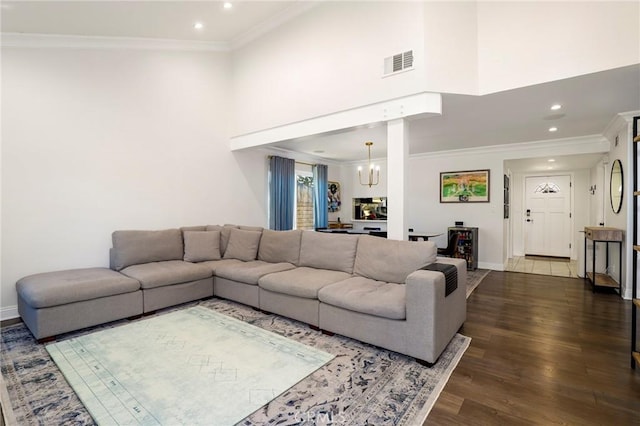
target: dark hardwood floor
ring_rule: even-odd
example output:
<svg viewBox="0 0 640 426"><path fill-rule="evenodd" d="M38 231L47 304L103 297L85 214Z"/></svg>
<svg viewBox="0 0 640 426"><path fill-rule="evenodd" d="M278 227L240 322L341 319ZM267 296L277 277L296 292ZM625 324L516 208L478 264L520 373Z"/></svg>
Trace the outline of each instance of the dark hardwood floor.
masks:
<svg viewBox="0 0 640 426"><path fill-rule="evenodd" d="M622 300L617 294L592 292L585 280L510 272L491 272L468 299L467 320L460 333L472 338L472 342L430 413L425 425L522 425L526 424L603 425L640 425L640 369L631 370L630 363L631 302Z"/></svg>

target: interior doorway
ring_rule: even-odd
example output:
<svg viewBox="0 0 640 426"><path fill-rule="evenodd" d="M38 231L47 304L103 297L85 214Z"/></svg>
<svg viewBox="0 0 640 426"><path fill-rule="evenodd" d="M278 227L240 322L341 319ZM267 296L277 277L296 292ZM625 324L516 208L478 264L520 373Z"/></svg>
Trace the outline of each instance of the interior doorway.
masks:
<svg viewBox="0 0 640 426"><path fill-rule="evenodd" d="M572 216L571 189L571 175L556 175L554 176L525 176L525 256L542 256L562 258L571 258L571 220Z"/></svg>

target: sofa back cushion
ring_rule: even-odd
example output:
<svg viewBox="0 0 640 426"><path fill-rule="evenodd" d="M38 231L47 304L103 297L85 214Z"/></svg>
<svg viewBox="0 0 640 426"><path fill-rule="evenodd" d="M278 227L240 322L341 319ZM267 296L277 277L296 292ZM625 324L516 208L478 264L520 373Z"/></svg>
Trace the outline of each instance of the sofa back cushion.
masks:
<svg viewBox="0 0 640 426"><path fill-rule="evenodd" d="M186 231L204 231L206 230L206 226L204 225L196 225L192 226L184 226L179 229L184 233Z"/></svg>
<svg viewBox="0 0 640 426"><path fill-rule="evenodd" d="M184 249L184 260L190 262L199 262L217 260L221 260L220 245L220 231L183 231Z"/></svg>
<svg viewBox="0 0 640 426"><path fill-rule="evenodd" d="M404 283L408 274L436 261L437 247L432 241L415 242L392 240L366 235L360 235L358 243L354 269L354 274L375 280L393 283Z"/></svg>
<svg viewBox="0 0 640 426"><path fill-rule="evenodd" d="M302 230L280 231L275 231L266 229L262 231L258 255L258 259L264 261L274 263L287 262L298 266L300 251Z"/></svg>
<svg viewBox="0 0 640 426"><path fill-rule="evenodd" d="M128 266L138 264L161 261L174 260L182 260L183 256L183 245L182 232L178 229L169 229L165 230L150 231L142 230L126 230L114 231L112 234L113 252L113 268L118 271Z"/></svg>
<svg viewBox="0 0 640 426"><path fill-rule="evenodd" d="M232 228L230 231L229 241L223 257L225 259L238 259L244 261L256 260L262 232L256 231L243 230L236 228Z"/></svg>
<svg viewBox="0 0 640 426"><path fill-rule="evenodd" d="M262 232L264 229L263 227L257 226L251 226L242 225L238 226L238 228L243 230L258 231ZM225 226L227 226L226 224Z"/></svg>
<svg viewBox="0 0 640 426"><path fill-rule="evenodd" d="M322 269L341 271L351 274L353 270L358 237L354 235L340 234L334 234L311 231L302 231L299 266L304 266Z"/></svg>
<svg viewBox="0 0 640 426"><path fill-rule="evenodd" d="M206 226L206 231L220 231L221 235L220 236L220 249L221 255L224 255L227 247L230 235L231 229L239 228L235 225L225 225L224 226L216 225L210 225Z"/></svg>

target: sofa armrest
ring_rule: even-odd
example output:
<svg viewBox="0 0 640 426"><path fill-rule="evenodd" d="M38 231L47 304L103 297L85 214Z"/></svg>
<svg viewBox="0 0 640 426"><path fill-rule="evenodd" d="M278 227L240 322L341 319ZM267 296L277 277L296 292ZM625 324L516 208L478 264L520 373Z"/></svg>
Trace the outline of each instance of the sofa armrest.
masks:
<svg viewBox="0 0 640 426"><path fill-rule="evenodd" d="M425 270L416 270L408 276L406 282L406 317L408 325L408 333L410 345L408 349L409 355L424 359L425 348L433 360L437 358L466 319L466 261L462 259L454 259L448 258L444 260L438 257L438 262L452 264L457 267L458 275L458 288L449 295L445 297L445 278L443 273Z"/></svg>

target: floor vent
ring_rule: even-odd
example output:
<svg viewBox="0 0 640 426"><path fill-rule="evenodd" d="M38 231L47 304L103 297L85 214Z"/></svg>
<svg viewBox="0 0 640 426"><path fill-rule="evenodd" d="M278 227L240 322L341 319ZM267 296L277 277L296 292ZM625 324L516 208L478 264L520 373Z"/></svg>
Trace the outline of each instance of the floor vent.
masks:
<svg viewBox="0 0 640 426"><path fill-rule="evenodd" d="M414 51L410 50L403 53L401 53L388 57L384 59L384 75L385 77L399 72L408 70L413 69L413 52Z"/></svg>

